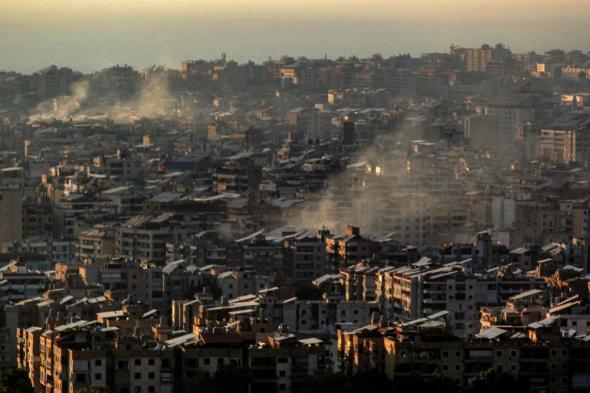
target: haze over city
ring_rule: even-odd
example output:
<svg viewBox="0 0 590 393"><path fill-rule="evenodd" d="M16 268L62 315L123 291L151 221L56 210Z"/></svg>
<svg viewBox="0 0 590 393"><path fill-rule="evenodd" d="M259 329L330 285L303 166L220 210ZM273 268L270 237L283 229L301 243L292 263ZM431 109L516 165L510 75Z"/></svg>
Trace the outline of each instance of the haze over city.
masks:
<svg viewBox="0 0 590 393"><path fill-rule="evenodd" d="M0 1L0 393L541 393L590 392L590 0L44 0Z"/></svg>
<svg viewBox="0 0 590 393"><path fill-rule="evenodd" d="M446 50L451 43L472 47L483 42L506 42L516 51L529 50L545 51L556 47L588 49L586 38L590 32L590 2L583 0L470 0L368 0L364 1L344 0L311 1L307 0L198 0L143 1L121 0L50 1L42 0L19 1L3 0L0 18L0 69L33 72L48 64L67 65L82 72L94 71L116 63L144 67L155 64L172 66L187 58L200 57L214 60L222 51L237 61L261 61L287 54L308 57L368 56L374 53L389 55L404 53L418 55L425 52Z"/></svg>

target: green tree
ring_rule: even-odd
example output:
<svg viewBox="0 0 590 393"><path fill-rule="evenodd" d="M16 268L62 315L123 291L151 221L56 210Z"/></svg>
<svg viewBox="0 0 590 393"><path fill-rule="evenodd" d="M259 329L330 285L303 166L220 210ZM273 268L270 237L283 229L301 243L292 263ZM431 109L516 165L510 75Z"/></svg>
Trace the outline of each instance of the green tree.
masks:
<svg viewBox="0 0 590 393"><path fill-rule="evenodd" d="M432 393L454 393L458 391L458 387L456 383L452 379L442 376L439 374L435 374L430 378L428 380L431 386L429 390Z"/></svg>
<svg viewBox="0 0 590 393"><path fill-rule="evenodd" d="M28 377L27 371L23 369L12 368L5 370L0 370L0 393L34 393L34 390Z"/></svg>
<svg viewBox="0 0 590 393"><path fill-rule="evenodd" d="M248 392L248 388L251 382L251 378L248 370L238 367L229 367L220 367L211 379L214 387L213 393L225 393Z"/></svg>
<svg viewBox="0 0 590 393"><path fill-rule="evenodd" d="M385 374L373 369L362 371L357 373L351 378L352 392L365 392L363 391L378 393L393 393L394 389L394 384Z"/></svg>
<svg viewBox="0 0 590 393"><path fill-rule="evenodd" d="M251 380L250 376L247 370L239 367L220 367L212 377L206 372L199 370L195 376L178 381L180 386L175 389L176 392L189 393L247 393Z"/></svg>
<svg viewBox="0 0 590 393"><path fill-rule="evenodd" d="M401 393L411 391L427 391L431 393L454 393L458 391L458 387L451 379L444 377L437 373L427 376L423 376L418 374L404 377L396 377L394 384L394 391Z"/></svg>
<svg viewBox="0 0 590 393"><path fill-rule="evenodd" d="M526 384L522 380L518 380L512 375L508 373L494 369L490 369L479 374L472 384L467 390L468 392L487 393L493 393L497 392L508 393L519 393L527 390Z"/></svg>
<svg viewBox="0 0 590 393"><path fill-rule="evenodd" d="M111 391L107 388L109 387L105 387L97 386L94 385L80 390L79 389L78 393L108 393Z"/></svg>
<svg viewBox="0 0 590 393"><path fill-rule="evenodd" d="M386 375L375 370L368 370L359 372L352 376L328 371L321 372L305 381L298 387L294 389L294 393L355 393L360 392L383 393L393 393L393 385Z"/></svg>
<svg viewBox="0 0 590 393"><path fill-rule="evenodd" d="M342 373L335 373L330 371L318 372L314 377L310 377L299 386L294 389L294 393L353 393L352 385L349 377Z"/></svg>

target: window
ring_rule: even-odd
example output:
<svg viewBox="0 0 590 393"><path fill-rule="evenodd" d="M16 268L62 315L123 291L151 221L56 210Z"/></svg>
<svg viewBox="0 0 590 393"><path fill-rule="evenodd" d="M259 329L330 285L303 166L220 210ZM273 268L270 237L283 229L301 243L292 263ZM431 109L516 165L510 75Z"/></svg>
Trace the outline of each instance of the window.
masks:
<svg viewBox="0 0 590 393"><path fill-rule="evenodd" d="M286 372L285 370L281 370L280 372L279 370L279 375L280 377L284 377L286 376Z"/></svg>
<svg viewBox="0 0 590 393"><path fill-rule="evenodd" d="M153 372L149 372L148 374L148 378L151 379L155 379L155 373Z"/></svg>
<svg viewBox="0 0 590 393"><path fill-rule="evenodd" d="M102 360L100 359L96 359L95 361L95 365L97 366L101 366L102 364Z"/></svg>
<svg viewBox="0 0 590 393"><path fill-rule="evenodd" d="M197 367L196 359L192 358L188 358L190 359L185 359L185 366L191 368Z"/></svg>
<svg viewBox="0 0 590 393"><path fill-rule="evenodd" d="M148 393L155 393L155 386L151 385L149 386L148 387Z"/></svg>
<svg viewBox="0 0 590 393"><path fill-rule="evenodd" d="M155 365L155 359L153 358L149 358L148 361L148 365L153 365L151 366Z"/></svg>
<svg viewBox="0 0 590 393"><path fill-rule="evenodd" d="M217 361L217 365L222 366L223 366L224 362L223 358L218 358Z"/></svg>
<svg viewBox="0 0 590 393"><path fill-rule="evenodd" d="M208 358L204 358L203 360L203 364L205 365L209 365L210 363L210 359Z"/></svg>
<svg viewBox="0 0 590 393"><path fill-rule="evenodd" d="M137 366L141 366L141 359L137 358L139 359L135 359L135 365Z"/></svg>
<svg viewBox="0 0 590 393"><path fill-rule="evenodd" d="M134 379L138 380L141 379L141 373L135 373L134 375Z"/></svg>
<svg viewBox="0 0 590 393"><path fill-rule="evenodd" d="M95 373L94 378L95 376L95 380L101 380L102 378L102 374L100 373Z"/></svg>

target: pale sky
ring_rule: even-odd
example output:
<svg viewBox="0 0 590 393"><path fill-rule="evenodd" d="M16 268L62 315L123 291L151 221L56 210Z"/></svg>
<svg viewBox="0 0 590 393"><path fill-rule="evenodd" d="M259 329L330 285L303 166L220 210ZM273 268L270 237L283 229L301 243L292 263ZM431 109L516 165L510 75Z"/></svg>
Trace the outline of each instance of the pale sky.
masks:
<svg viewBox="0 0 590 393"><path fill-rule="evenodd" d="M285 16L308 17L353 16L367 17L428 16L432 18L476 16L483 17L487 14L493 17L502 16L508 13L523 12L535 17L577 15L590 10L590 2L586 0L0 0L3 12L1 17L21 21L31 21L31 16L40 16L62 20L73 16L86 18L117 17L134 15L141 16L149 16L174 15L200 17L281 17Z"/></svg>
<svg viewBox="0 0 590 393"><path fill-rule="evenodd" d="M540 51L558 47L588 50L587 38L590 33L590 0L281 0L0 0L0 70L12 69L25 72L35 71L50 64L65 65L84 71L96 70L116 63L127 63L139 67L161 64L178 67L180 61L190 58L213 58L223 52L240 61L254 60L259 61L284 54L313 56L368 55L378 52L387 55L408 52L416 55L430 51L445 51L451 43L467 46L478 46L484 43L504 42L517 52L532 49Z"/></svg>

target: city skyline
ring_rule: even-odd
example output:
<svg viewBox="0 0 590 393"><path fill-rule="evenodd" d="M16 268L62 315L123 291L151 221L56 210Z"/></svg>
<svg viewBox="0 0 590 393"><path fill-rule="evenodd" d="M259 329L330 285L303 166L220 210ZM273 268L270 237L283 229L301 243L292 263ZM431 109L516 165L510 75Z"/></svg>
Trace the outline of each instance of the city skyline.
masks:
<svg viewBox="0 0 590 393"><path fill-rule="evenodd" d="M388 2L377 0L362 3L350 1L328 1L318 5L305 1L272 2L256 1L221 2L203 1L143 2L140 8L136 2L103 0L72 4L64 1L8 2L0 19L0 71L34 72L51 64L66 65L83 72L95 71L114 64L129 64L137 68L158 65L175 66L184 60L194 58L216 58L223 52L240 62L251 60L258 62L286 54L311 57L368 56L374 53L389 55L404 53L419 55L423 52L445 52L452 43L469 47L482 42L505 42L516 52L535 50L542 52L559 46L568 49L588 50L583 38L590 28L590 3L578 0L567 0L556 4L546 1L496 1L492 7L479 0L472 2L458 0L442 5L432 0ZM577 34L570 34L573 25Z"/></svg>
<svg viewBox="0 0 590 393"><path fill-rule="evenodd" d="M590 392L590 48L584 38L590 33L590 0L186 0L0 0L0 261L0 392L33 393L399 393L411 390L439 393Z"/></svg>

